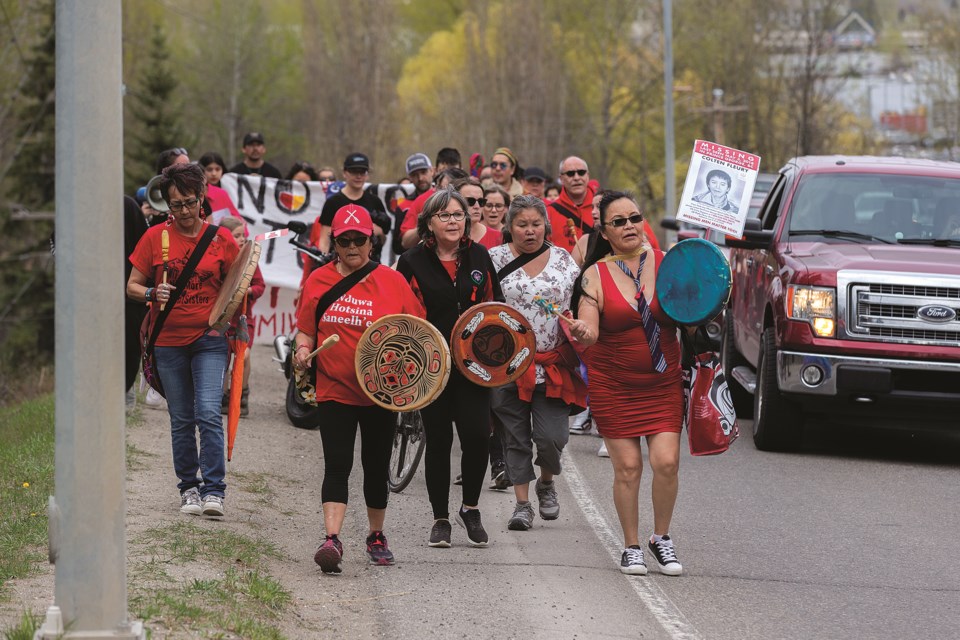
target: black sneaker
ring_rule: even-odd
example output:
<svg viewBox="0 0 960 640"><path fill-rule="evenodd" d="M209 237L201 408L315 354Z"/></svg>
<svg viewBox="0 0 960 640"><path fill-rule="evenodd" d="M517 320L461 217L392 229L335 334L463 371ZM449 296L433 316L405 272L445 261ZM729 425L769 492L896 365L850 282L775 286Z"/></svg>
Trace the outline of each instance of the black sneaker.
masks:
<svg viewBox="0 0 960 640"><path fill-rule="evenodd" d="M682 566L677 557L674 545L672 541L668 535L664 535L659 542L648 541L648 548L655 558L661 573L670 576L678 576L682 574Z"/></svg>
<svg viewBox="0 0 960 640"><path fill-rule="evenodd" d="M374 531L366 538L366 552L371 564L382 566L387 566L395 564L395 560L394 556L390 550L386 539L382 531Z"/></svg>
<svg viewBox="0 0 960 640"><path fill-rule="evenodd" d="M505 463L499 462L491 466L491 478L489 488L495 490L504 491L512 485L512 484L507 476Z"/></svg>
<svg viewBox="0 0 960 640"><path fill-rule="evenodd" d="M486 547L488 543L488 536L482 525L480 511L476 509L465 510L461 509L457 513L456 520L459 525L465 528L471 545L477 547Z"/></svg>
<svg viewBox="0 0 960 640"><path fill-rule="evenodd" d="M644 556L643 549L638 546L632 546L624 549L621 556L620 567L620 571L625 574L632 575L646 575L648 571L647 567L644 561Z"/></svg>
<svg viewBox="0 0 960 640"><path fill-rule="evenodd" d="M451 547L451 525L448 519L436 519L430 532L429 547L447 548Z"/></svg>
<svg viewBox="0 0 960 640"><path fill-rule="evenodd" d="M338 574L342 572L341 564L343 551L342 550L342 543L336 538L330 536L326 536L325 540L315 553L314 560L320 567L324 573Z"/></svg>

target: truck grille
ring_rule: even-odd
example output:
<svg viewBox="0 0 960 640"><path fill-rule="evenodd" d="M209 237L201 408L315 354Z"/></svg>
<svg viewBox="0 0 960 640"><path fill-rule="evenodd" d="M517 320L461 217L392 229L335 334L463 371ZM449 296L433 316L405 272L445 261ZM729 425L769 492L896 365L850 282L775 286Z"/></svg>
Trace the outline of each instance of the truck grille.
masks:
<svg viewBox="0 0 960 640"><path fill-rule="evenodd" d="M934 344L948 346L960 346L960 281L954 286L935 286L904 284L876 283L852 281L848 289L849 298L847 306L846 331L851 337L862 339L915 344ZM929 305L951 308L956 316L947 322L932 322L921 317L917 311Z"/></svg>

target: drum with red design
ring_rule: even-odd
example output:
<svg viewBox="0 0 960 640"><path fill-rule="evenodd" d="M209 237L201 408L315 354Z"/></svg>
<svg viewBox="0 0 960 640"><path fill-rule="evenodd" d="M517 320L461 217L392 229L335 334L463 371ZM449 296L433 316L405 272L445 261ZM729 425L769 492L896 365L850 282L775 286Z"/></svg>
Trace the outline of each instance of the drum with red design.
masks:
<svg viewBox="0 0 960 640"><path fill-rule="evenodd" d="M476 305L460 316L453 329L450 345L455 367L468 379L478 385L486 387L498 387L516 380L533 364L536 348L536 338L530 325L520 312L509 305L497 302L488 302Z"/></svg>
<svg viewBox="0 0 960 640"><path fill-rule="evenodd" d="M359 341L355 358L356 375L361 388L368 397L378 405L393 411L412 411L430 404L445 389L450 373L450 354L442 334L426 320L407 314L391 314L378 319L365 330Z"/></svg>

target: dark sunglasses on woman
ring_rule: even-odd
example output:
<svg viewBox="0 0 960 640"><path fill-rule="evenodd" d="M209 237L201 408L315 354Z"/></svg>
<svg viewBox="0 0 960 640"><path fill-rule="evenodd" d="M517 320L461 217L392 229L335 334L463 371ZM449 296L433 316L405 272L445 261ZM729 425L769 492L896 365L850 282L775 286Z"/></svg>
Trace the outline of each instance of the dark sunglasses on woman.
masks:
<svg viewBox="0 0 960 640"><path fill-rule="evenodd" d="M358 237L349 238L343 237L339 237L335 239L335 243L342 248L347 248L351 246L351 244L356 247L360 247L365 245L369 238L366 236L360 236Z"/></svg>
<svg viewBox="0 0 960 640"><path fill-rule="evenodd" d="M466 203L467 201L468 206L473 206L479 204L479 206L484 207L486 204L486 199L481 197L482 198L465 197Z"/></svg>
<svg viewBox="0 0 960 640"><path fill-rule="evenodd" d="M609 221L605 224L618 228L623 227L629 222L639 226L643 221L643 215L638 213L628 217L616 218Z"/></svg>

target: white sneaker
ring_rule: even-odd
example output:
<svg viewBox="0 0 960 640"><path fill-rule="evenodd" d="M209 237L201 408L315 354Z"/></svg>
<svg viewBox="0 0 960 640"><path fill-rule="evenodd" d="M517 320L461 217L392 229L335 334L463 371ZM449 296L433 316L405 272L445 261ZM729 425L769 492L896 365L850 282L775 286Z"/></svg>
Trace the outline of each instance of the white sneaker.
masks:
<svg viewBox="0 0 960 640"><path fill-rule="evenodd" d="M156 409L160 410L165 408L165 399L154 389L151 386L147 391L144 402L145 406L152 409Z"/></svg>
<svg viewBox="0 0 960 640"><path fill-rule="evenodd" d="M203 498L202 507L202 511L203 515L220 517L224 515L224 498L216 495L209 495Z"/></svg>
<svg viewBox="0 0 960 640"><path fill-rule="evenodd" d="M590 433L592 426L590 411L587 409L580 413L575 415L570 419L569 430L569 434L580 435L586 435Z"/></svg>
<svg viewBox="0 0 960 640"><path fill-rule="evenodd" d="M598 457L610 458L605 442L603 442L600 447L597 453Z"/></svg>
<svg viewBox="0 0 960 640"><path fill-rule="evenodd" d="M181 495L181 504L180 511L183 513L193 515L200 515L203 511L200 494L198 489L194 487L187 490Z"/></svg>

